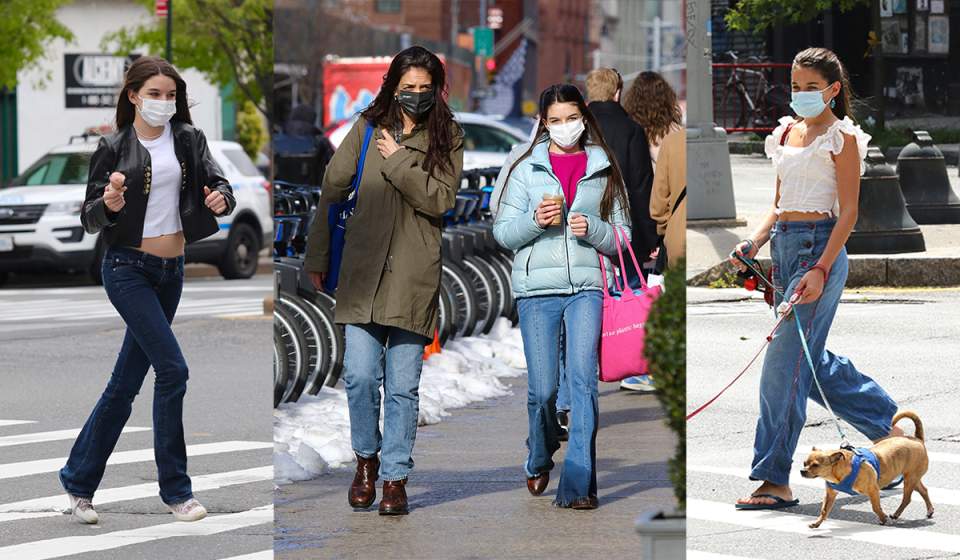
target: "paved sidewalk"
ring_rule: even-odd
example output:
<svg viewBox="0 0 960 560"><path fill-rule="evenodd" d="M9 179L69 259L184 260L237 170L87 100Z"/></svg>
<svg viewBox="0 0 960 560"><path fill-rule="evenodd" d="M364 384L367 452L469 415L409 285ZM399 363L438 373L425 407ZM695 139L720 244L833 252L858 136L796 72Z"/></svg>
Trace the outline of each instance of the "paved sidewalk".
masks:
<svg viewBox="0 0 960 560"><path fill-rule="evenodd" d="M456 410L439 424L420 427L414 453L416 464L406 487L411 507L409 516L380 517L375 506L365 511L355 511L347 505L346 494L353 477L353 468L336 471L309 482L287 485L275 494L275 557L279 559L310 558L406 558L415 559L492 558L640 558L641 541L634 527L637 517L649 509L676 505L666 463L673 455L677 438L664 426L662 410L654 395L620 391L617 384L600 383L600 429L597 442L599 509L582 511L552 507L566 444L553 456L558 466L552 471L548 490L537 498L527 493L523 469L527 426L525 378L507 380L514 384L513 395ZM378 483L378 504L383 483Z"/></svg>

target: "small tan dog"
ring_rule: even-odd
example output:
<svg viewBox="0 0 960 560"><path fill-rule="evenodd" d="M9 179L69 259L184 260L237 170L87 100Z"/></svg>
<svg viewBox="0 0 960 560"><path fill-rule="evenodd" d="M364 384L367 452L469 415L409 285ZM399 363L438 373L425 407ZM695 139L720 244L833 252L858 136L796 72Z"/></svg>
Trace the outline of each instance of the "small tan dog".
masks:
<svg viewBox="0 0 960 560"><path fill-rule="evenodd" d="M805 478L822 478L827 482L826 493L818 519L808 527L817 528L828 516L838 493L842 490L852 494L864 494L869 497L873 510L879 516L879 524L886 524L887 518L880 506L879 491L899 476L903 475L903 498L899 507L891 517L896 520L910 502L913 491L917 490L923 498L927 507L927 518L932 517L934 509L926 488L920 478L927 472L929 462L924 442L923 427L917 415L911 411L897 412L892 421L894 425L902 418L910 418L915 425L915 436L889 437L882 440L868 450L874 454L879 465L879 477L869 458L869 452L863 449L859 470L852 482L852 491L850 481L843 480L853 473L855 453L848 449L829 451L821 451L815 447L804 463L801 475ZM842 488L836 490L831 483Z"/></svg>

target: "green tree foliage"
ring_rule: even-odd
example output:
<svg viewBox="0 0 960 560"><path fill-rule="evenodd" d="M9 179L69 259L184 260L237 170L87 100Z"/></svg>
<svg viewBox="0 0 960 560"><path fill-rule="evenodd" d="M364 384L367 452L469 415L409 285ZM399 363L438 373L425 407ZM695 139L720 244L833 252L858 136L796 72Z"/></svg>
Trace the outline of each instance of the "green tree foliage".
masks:
<svg viewBox="0 0 960 560"><path fill-rule="evenodd" d="M268 120L272 130L273 98L273 0L172 0L172 63L179 68L193 68L203 73L208 80L222 87L232 82L236 84L240 90ZM107 52L111 43L117 44L119 53L126 54L143 45L153 55L165 56L167 40L165 19L153 18L149 23L107 34L101 42L101 48ZM139 4L153 11L154 0L135 0Z"/></svg>
<svg viewBox="0 0 960 560"><path fill-rule="evenodd" d="M237 140L251 159L256 162L257 154L268 140L261 117L258 113L256 108L251 101L244 101L242 105L242 110L238 112L236 125L237 127Z"/></svg>
<svg viewBox="0 0 960 560"><path fill-rule="evenodd" d="M811 20L833 5L837 5L843 13L856 7L869 5L870 0L740 0L736 7L731 10L725 17L729 26L737 30L747 32L759 32L771 26L778 24L792 24L803 23Z"/></svg>
<svg viewBox="0 0 960 560"><path fill-rule="evenodd" d="M676 455L669 463L670 477L681 510L685 510L686 486L685 469L686 445L685 435L686 419L686 358L685 259L681 259L675 266L665 271L665 291L657 300L653 306L645 326L646 331L644 350L644 355L649 362L650 372L653 377L657 396L666 415L666 423L678 436Z"/></svg>
<svg viewBox="0 0 960 560"><path fill-rule="evenodd" d="M56 19L55 11L72 0L0 0L0 88L5 87L11 89L17 85L17 73L21 70L37 68L51 42L58 38L72 43L74 35ZM45 78L50 79L49 71Z"/></svg>

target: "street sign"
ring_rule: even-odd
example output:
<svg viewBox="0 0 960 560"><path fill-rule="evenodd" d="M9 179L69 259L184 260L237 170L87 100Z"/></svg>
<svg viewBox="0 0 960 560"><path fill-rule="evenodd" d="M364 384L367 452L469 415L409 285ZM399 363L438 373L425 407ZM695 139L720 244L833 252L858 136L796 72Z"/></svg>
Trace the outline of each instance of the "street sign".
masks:
<svg viewBox="0 0 960 560"><path fill-rule="evenodd" d="M502 29L503 25L503 10L500 8L488 8L488 14L487 19L488 27L492 29Z"/></svg>
<svg viewBox="0 0 960 560"><path fill-rule="evenodd" d="M474 28L474 49L475 55L485 57L493 57L494 37L493 29L484 27L482 28Z"/></svg>
<svg viewBox="0 0 960 560"><path fill-rule="evenodd" d="M168 17L168 0L155 0L155 12L157 17L164 18Z"/></svg>
<svg viewBox="0 0 960 560"><path fill-rule="evenodd" d="M473 90L471 95L475 99L492 99L496 97L497 93L495 88L478 88Z"/></svg>

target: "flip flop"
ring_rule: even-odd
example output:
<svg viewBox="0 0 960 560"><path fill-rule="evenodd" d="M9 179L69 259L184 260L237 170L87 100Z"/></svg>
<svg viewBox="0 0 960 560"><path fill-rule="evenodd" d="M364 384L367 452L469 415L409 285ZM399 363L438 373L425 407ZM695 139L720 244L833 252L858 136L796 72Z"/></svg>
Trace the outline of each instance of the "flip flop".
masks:
<svg viewBox="0 0 960 560"><path fill-rule="evenodd" d="M903 483L903 478L902 476L898 476L898 477L891 482L891 483L886 486L881 489L883 490L887 490L892 489L898 486Z"/></svg>
<svg viewBox="0 0 960 560"><path fill-rule="evenodd" d="M772 504L760 504L736 503L735 506L737 509L758 510L768 510L777 509L794 506L799 504L799 500L795 499L791 501L787 501L777 496L766 494L754 494L750 497L762 497L774 499L776 503Z"/></svg>

